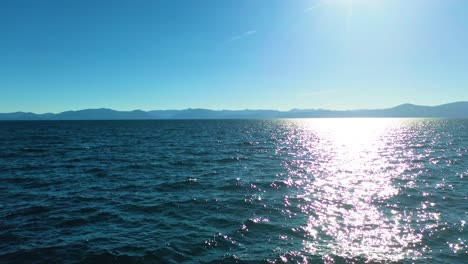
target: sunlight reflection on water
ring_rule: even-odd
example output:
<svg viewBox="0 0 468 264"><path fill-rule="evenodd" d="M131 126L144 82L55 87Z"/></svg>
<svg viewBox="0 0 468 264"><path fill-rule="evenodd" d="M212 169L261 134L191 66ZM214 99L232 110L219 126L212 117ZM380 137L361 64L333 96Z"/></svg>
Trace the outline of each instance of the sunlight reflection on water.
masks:
<svg viewBox="0 0 468 264"><path fill-rule="evenodd" d="M390 119L320 119L318 120L304 120L299 125L300 139L296 141L301 143L301 151L296 152L297 163L307 171L303 176L305 180L295 183L302 186L303 194L298 195L311 202L301 208L303 212L310 215L308 222L303 228L309 236L304 242L304 250L309 253L324 255L330 254L348 258L361 256L368 259L397 261L406 258L417 258L423 249L416 246L422 242L422 235L414 230L410 224L411 220L404 211L398 210L396 205L387 201L399 193L399 189L393 183L410 165L410 158L405 162L391 162L397 156L404 159L407 155L399 153L401 140L406 136L403 127L408 127L408 120ZM425 213L423 209L419 217L436 219L439 215ZM289 172L294 175L294 167Z"/></svg>

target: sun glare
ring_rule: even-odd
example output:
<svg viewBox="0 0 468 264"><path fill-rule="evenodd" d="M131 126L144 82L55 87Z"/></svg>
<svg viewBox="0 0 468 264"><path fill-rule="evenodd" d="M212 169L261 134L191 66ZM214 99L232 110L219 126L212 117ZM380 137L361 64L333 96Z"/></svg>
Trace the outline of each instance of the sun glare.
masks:
<svg viewBox="0 0 468 264"><path fill-rule="evenodd" d="M305 250L314 254L329 254L352 258L358 256L365 256L370 259L380 261L399 261L407 257L416 257L420 252L412 252L412 246L421 242L421 235L414 232L402 219L402 214L390 213L391 207L384 206L391 197L397 195L400 190L391 183L407 168L405 163L396 165L392 161L396 145L391 141L394 137L394 133L401 133L400 128L404 121L397 119L355 119L328 119L303 121L304 134L313 133L311 154L316 162L308 168L309 175L314 175L314 180L305 183L303 196L313 201L302 210L312 213L304 229L312 239L304 241ZM320 150L316 154L313 150Z"/></svg>

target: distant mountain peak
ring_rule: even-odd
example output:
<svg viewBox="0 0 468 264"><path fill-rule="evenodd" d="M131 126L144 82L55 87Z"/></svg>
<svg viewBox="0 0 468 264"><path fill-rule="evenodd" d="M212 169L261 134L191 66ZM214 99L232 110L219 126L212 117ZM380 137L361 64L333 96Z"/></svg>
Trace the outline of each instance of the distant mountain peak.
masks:
<svg viewBox="0 0 468 264"><path fill-rule="evenodd" d="M417 106L417 105L410 103L403 103L405 104L401 104L395 107L406 107Z"/></svg>
<svg viewBox="0 0 468 264"><path fill-rule="evenodd" d="M405 103L394 107L392 108L409 108L420 107L422 106L410 103Z"/></svg>

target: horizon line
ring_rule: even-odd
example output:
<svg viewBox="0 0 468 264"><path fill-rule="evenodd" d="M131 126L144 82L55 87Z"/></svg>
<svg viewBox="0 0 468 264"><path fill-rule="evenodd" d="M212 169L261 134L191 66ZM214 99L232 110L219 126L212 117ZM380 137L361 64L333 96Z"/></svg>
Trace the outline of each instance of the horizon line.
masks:
<svg viewBox="0 0 468 264"><path fill-rule="evenodd" d="M120 112L131 112L140 111L144 112L159 111L173 111L196 110L205 110L218 112L223 111L267 111L288 112L296 110L298 111L313 110L338 111L344 112L349 111L374 110L381 110L394 108L400 106L408 105L426 107L436 107L450 104L461 103L468 103L468 101L455 101L451 102L433 105L425 105L410 103L403 103L389 107L377 108L363 108L347 109L339 110L324 108L292 108L288 110L268 109L251 109L247 108L243 109L215 109L196 107L191 107L179 109L162 109L144 110L140 109L126 110L119 110L111 108L105 107L87 108L75 110L66 110L58 112L50 112L38 113L30 111L22 111L4 112L0 112L0 114L8 114L21 113L41 115L52 114L59 114L67 112L74 112L90 110L108 110Z"/></svg>

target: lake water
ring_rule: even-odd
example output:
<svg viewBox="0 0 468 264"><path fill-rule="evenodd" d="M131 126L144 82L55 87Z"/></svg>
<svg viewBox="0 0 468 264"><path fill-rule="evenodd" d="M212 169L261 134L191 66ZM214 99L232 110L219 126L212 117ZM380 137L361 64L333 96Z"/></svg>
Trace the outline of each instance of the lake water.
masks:
<svg viewBox="0 0 468 264"><path fill-rule="evenodd" d="M468 120L394 119L298 119L290 120L114 121L64 121L0 122L0 262L13 263L319 263L468 263Z"/></svg>

